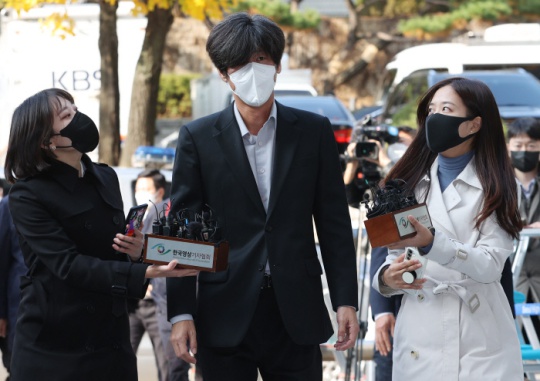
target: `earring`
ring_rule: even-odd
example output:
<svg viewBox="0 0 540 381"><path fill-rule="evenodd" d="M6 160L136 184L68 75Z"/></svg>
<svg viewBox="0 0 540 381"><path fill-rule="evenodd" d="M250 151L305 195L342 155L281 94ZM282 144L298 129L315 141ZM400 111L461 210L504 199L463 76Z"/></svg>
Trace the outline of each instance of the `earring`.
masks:
<svg viewBox="0 0 540 381"><path fill-rule="evenodd" d="M56 150L57 147L55 145L51 145L50 148L52 151Z"/></svg>

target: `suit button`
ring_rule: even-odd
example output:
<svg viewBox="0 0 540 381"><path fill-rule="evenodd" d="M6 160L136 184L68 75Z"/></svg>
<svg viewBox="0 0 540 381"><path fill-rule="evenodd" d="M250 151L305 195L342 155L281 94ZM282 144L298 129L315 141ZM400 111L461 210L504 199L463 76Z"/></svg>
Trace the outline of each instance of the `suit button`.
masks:
<svg viewBox="0 0 540 381"><path fill-rule="evenodd" d="M87 312L91 313L91 314L95 313L95 307L92 305L87 305L86 308Z"/></svg>
<svg viewBox="0 0 540 381"><path fill-rule="evenodd" d="M258 271L260 271L264 270L265 266L264 264L260 264L258 268Z"/></svg>
<svg viewBox="0 0 540 381"><path fill-rule="evenodd" d="M116 225L120 224L120 218L118 216L114 216L113 219L113 223Z"/></svg>
<svg viewBox="0 0 540 381"><path fill-rule="evenodd" d="M273 229L272 226L267 226L265 229L266 232L272 232Z"/></svg>
<svg viewBox="0 0 540 381"><path fill-rule="evenodd" d="M114 350L119 350L120 348L119 344L117 343L113 343L112 347L113 347Z"/></svg>
<svg viewBox="0 0 540 381"><path fill-rule="evenodd" d="M86 221L84 225L84 228L87 230L91 230L92 228L92 224L88 221Z"/></svg>

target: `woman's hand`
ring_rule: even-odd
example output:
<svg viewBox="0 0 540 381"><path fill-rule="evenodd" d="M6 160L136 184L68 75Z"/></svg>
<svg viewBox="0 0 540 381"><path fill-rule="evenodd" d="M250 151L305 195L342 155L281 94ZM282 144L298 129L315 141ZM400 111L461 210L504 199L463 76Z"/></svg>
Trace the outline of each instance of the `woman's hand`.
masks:
<svg viewBox="0 0 540 381"><path fill-rule="evenodd" d="M414 271L422 267L422 264L417 259L409 260L405 260L405 253L403 253L390 264L382 274L382 281L387 286L394 289L422 289L423 285L426 281L426 279L415 279L413 283L409 284L402 279L403 273Z"/></svg>
<svg viewBox="0 0 540 381"><path fill-rule="evenodd" d="M147 268L145 278L171 277L175 277L194 276L198 275L199 271L192 269L180 269L175 267L178 263L176 259L165 265L152 265Z"/></svg>
<svg viewBox="0 0 540 381"><path fill-rule="evenodd" d="M114 244L111 246L117 251L123 253L128 254L132 261L137 261L141 256L142 251L144 242L144 235L139 229L135 229L133 235L129 236L122 234L118 233L114 239L113 238Z"/></svg>
<svg viewBox="0 0 540 381"><path fill-rule="evenodd" d="M415 247L419 248L427 246L433 243L434 237L432 231L427 228L419 222L416 218L409 214L407 217L409 221L416 231L418 233L414 236L394 243L386 246L389 250L398 249L402 249L406 247Z"/></svg>

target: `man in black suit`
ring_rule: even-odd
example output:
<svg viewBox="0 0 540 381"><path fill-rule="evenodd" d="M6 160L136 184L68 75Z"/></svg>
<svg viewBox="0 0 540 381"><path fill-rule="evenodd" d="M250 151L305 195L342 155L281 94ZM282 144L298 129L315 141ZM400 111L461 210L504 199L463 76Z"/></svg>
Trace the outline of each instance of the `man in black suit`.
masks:
<svg viewBox="0 0 540 381"><path fill-rule="evenodd" d="M256 381L258 370L264 380L307 381L322 379L322 360L319 344L327 341L334 331L323 298L321 277L323 270L318 258L312 221L316 225L323 263L338 324L336 350L344 350L354 346L358 333L357 315L358 292L354 246L337 148L329 120L319 115L286 107L274 101L273 90L285 44L284 34L276 24L264 17L238 13L230 16L213 28L207 43L207 50L222 79L233 91L235 102L224 110L183 126L180 131L175 160L171 197L173 214L185 208L198 212L207 204L213 209L223 236L230 244L228 270L215 273L203 272L197 280L171 279L167 280L169 317L173 325L171 340L178 356L201 367L204 381Z"/></svg>

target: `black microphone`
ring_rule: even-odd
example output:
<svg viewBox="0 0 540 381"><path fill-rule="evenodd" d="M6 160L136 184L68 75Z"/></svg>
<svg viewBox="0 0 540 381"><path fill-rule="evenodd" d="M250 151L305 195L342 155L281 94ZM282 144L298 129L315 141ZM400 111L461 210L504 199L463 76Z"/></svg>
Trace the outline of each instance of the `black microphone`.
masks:
<svg viewBox="0 0 540 381"><path fill-rule="evenodd" d="M202 223L197 221L191 221L187 226L187 237L188 239L201 240L201 234L203 227L204 227Z"/></svg>

